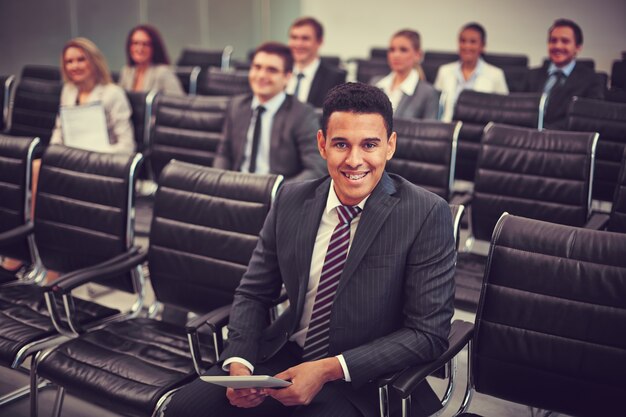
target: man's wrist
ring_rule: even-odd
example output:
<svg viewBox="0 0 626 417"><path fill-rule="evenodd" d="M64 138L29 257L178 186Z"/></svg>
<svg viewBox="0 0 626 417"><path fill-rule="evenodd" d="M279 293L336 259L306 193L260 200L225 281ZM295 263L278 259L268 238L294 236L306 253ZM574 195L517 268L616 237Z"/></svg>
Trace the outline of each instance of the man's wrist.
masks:
<svg viewBox="0 0 626 417"><path fill-rule="evenodd" d="M320 359L320 364L322 364L324 368L323 375L324 373L324 379L328 382L343 379L344 375L342 367L337 357L330 358Z"/></svg>

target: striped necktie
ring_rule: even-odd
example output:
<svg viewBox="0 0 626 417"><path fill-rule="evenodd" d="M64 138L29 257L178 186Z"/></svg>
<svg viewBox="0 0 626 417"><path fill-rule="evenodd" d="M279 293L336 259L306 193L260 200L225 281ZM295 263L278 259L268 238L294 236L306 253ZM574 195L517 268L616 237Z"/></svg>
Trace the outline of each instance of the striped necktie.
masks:
<svg viewBox="0 0 626 417"><path fill-rule="evenodd" d="M323 358L328 354L329 342L329 326L332 304L346 260L350 241L350 223L362 210L357 206L341 206L337 207L339 222L334 230L329 243L316 294L311 317L303 349L303 359L309 361Z"/></svg>

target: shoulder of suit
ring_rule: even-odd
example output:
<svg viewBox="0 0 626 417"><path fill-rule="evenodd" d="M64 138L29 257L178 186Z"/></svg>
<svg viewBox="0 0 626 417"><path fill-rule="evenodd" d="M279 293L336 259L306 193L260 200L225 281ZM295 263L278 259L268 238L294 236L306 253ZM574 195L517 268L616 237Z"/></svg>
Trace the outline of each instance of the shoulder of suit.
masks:
<svg viewBox="0 0 626 417"><path fill-rule="evenodd" d="M488 72L501 74L505 74L504 73L502 69L498 67L493 65L486 62L483 62L484 67L482 68Z"/></svg>
<svg viewBox="0 0 626 417"><path fill-rule="evenodd" d="M302 201L315 195L318 190L325 191L319 188L325 186L328 188L328 185L324 185L329 179L329 174L316 179L299 181L291 182L284 184L280 187L280 194L285 198L301 200Z"/></svg>
<svg viewBox="0 0 626 417"><path fill-rule="evenodd" d="M399 175L391 173L387 173L396 188L395 196L401 199L406 198L414 198L426 201L434 205L439 200L443 200L442 198L428 190L412 183Z"/></svg>

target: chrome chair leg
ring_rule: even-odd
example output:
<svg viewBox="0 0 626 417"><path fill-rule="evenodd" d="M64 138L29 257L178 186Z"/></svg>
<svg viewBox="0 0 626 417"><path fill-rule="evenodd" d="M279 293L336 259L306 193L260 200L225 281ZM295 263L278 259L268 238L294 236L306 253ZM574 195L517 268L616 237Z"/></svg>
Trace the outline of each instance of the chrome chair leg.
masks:
<svg viewBox="0 0 626 417"><path fill-rule="evenodd" d="M65 388L58 385L57 390L57 394L56 396L52 414L52 417L58 417L60 416L63 404L65 392Z"/></svg>

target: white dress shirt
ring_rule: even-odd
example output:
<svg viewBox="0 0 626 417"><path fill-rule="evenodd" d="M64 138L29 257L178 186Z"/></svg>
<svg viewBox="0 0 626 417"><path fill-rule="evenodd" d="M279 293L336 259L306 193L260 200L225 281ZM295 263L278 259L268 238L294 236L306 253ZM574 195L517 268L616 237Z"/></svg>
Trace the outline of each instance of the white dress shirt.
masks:
<svg viewBox="0 0 626 417"><path fill-rule="evenodd" d="M289 340L297 343L300 347L304 346L306 335L311 318L313 308L324 261L329 243L334 230L339 222L337 211L337 207L342 205L334 190L334 182L331 181L330 188L327 199L326 206L322 214L313 250L307 290L304 303L302 316L299 323L297 331L291 336ZM251 363L243 358L235 357L231 357L224 361L223 368L226 372L228 369L228 365L233 362L238 362L243 364L253 372L253 367ZM360 213L350 222L350 235L348 251L348 256L360 219ZM345 381L350 382L350 374L342 354L336 356L339 361L343 371ZM369 196L366 196L357 206L363 209Z"/></svg>
<svg viewBox="0 0 626 417"><path fill-rule="evenodd" d="M416 69L413 69L406 78L396 89L392 90L393 83L396 76L395 72L392 72L377 82L376 86L385 92L392 104L394 114L404 94L408 96L412 96L416 90L419 80L419 75Z"/></svg>
<svg viewBox="0 0 626 417"><path fill-rule="evenodd" d="M297 97L299 101L306 103L311 89L312 82L319 67L321 60L318 58L302 69L298 69L294 68L293 74L288 83L285 91L289 94L293 94L297 85L298 74L304 74L300 81L300 85Z"/></svg>
<svg viewBox="0 0 626 417"><path fill-rule="evenodd" d="M253 112L249 128L247 132L247 139L243 162L241 166L241 172L249 172L250 159L252 148L253 137L256 120L256 108L260 105L265 106L265 111L261 116L261 134L260 134L255 173L264 174L270 173L270 158L271 136L273 121L274 116L283 103L286 97L285 93L281 92L265 103L261 104L257 97L253 97L251 105Z"/></svg>

